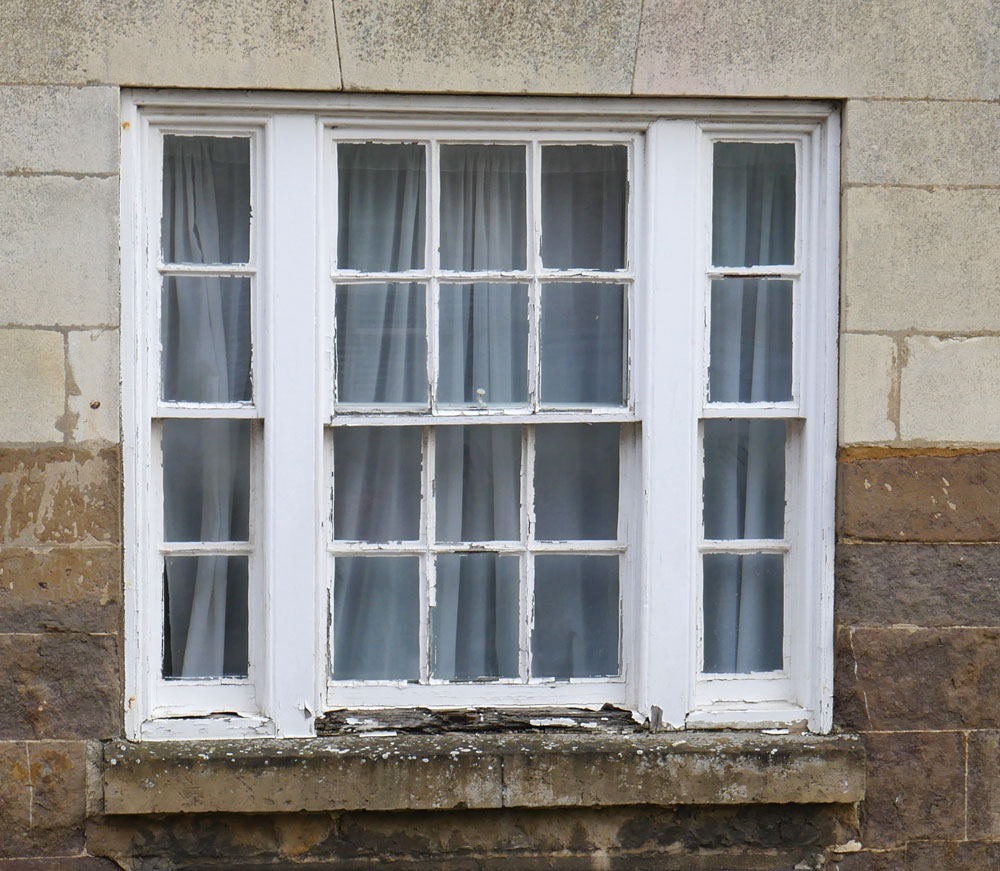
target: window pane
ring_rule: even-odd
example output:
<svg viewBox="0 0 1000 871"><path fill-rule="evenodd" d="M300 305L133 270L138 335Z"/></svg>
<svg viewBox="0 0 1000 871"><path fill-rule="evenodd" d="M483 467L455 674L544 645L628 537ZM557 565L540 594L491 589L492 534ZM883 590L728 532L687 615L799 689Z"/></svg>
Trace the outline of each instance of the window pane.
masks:
<svg viewBox="0 0 1000 871"><path fill-rule="evenodd" d="M416 680L419 676L419 564L418 557L338 557L335 561L334 596L334 650L333 679L338 680Z"/></svg>
<svg viewBox="0 0 1000 871"><path fill-rule="evenodd" d="M441 285L439 292L440 311L439 315L440 349L438 399L440 403L480 406L527 403L528 290L526 285L476 283L463 285Z"/></svg>
<svg viewBox="0 0 1000 871"><path fill-rule="evenodd" d="M195 556L166 557L164 572L164 637L162 674L166 678L246 677L248 673L248 556Z"/></svg>
<svg viewBox="0 0 1000 871"><path fill-rule="evenodd" d="M432 612L433 640L433 671L436 678L450 680L471 680L495 678L513 678L518 676L519 592L519 558L482 553L441 555L437 557L436 602Z"/></svg>
<svg viewBox="0 0 1000 871"><path fill-rule="evenodd" d="M439 541L468 541L517 540L520 536L520 484L521 428L517 426L443 426L436 430L435 492L437 505L436 534Z"/></svg>
<svg viewBox="0 0 1000 871"><path fill-rule="evenodd" d="M628 184L627 147L623 145L553 145L542 147L542 173L541 177L542 221L541 255L545 268L588 268L605 270L622 269L625 265Z"/></svg>
<svg viewBox="0 0 1000 871"><path fill-rule="evenodd" d="M339 403L384 404L426 404L428 400L425 292L424 286L416 284L339 285L336 294L336 326L337 398Z"/></svg>
<svg viewBox="0 0 1000 871"><path fill-rule="evenodd" d="M244 263L249 261L250 215L250 143L248 138L166 135L163 140L164 153L162 239L164 261L170 263Z"/></svg>
<svg viewBox="0 0 1000 871"><path fill-rule="evenodd" d="M535 617L532 641L532 676L559 678L613 676L619 674L619 588L617 556L546 555L535 558Z"/></svg>
<svg viewBox="0 0 1000 871"><path fill-rule="evenodd" d="M163 488L164 496L164 541L173 542L249 541L250 442L251 422L244 420L167 420L162 423Z"/></svg>
<svg viewBox="0 0 1000 871"><path fill-rule="evenodd" d="M779 554L705 554L704 559L704 673L742 673L780 670L782 666L783 626L783 556Z"/></svg>
<svg viewBox="0 0 1000 871"><path fill-rule="evenodd" d="M535 430L535 537L539 540L615 540L618 536L619 456L620 427L616 424L553 424L537 426Z"/></svg>
<svg viewBox="0 0 1000 871"><path fill-rule="evenodd" d="M162 294L162 392L164 401L234 402L251 400L251 327L250 278L192 276L190 277L165 277Z"/></svg>
<svg viewBox="0 0 1000 871"><path fill-rule="evenodd" d="M785 422L778 420L709 420L704 422L704 525L706 539L780 539L784 537L785 475Z"/></svg>
<svg viewBox="0 0 1000 871"><path fill-rule="evenodd" d="M421 429L417 427L345 427L334 430L334 535L336 539L378 542L419 539L421 481Z"/></svg>
<svg viewBox="0 0 1000 871"><path fill-rule="evenodd" d="M796 183L795 146L791 144L767 144L743 142L717 142L714 146L713 191L713 264L721 266L745 266L795 263L795 187Z"/></svg>
<svg viewBox="0 0 1000 871"><path fill-rule="evenodd" d="M340 143L337 149L339 187L338 194L338 268L368 271L399 271L423 268L425 241L425 146L414 144Z"/></svg>
<svg viewBox="0 0 1000 871"><path fill-rule="evenodd" d="M543 285L541 293L540 361L541 367L541 400L543 404L605 405L622 405L625 397L625 288L621 285L554 283Z"/></svg>
<svg viewBox="0 0 1000 871"><path fill-rule="evenodd" d="M442 269L468 271L526 269L526 192L525 147L518 145L442 145L440 151L441 238L440 261Z"/></svg>
<svg viewBox="0 0 1000 871"><path fill-rule="evenodd" d="M711 310L711 351L709 371L710 399L717 402L783 401L792 399L792 281L730 278L712 281Z"/></svg>

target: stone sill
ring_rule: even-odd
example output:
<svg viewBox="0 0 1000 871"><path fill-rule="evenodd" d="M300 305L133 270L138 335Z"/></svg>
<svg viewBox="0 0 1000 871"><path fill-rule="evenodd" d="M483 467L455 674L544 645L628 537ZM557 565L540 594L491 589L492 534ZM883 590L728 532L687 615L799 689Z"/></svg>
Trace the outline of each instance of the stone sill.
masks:
<svg viewBox="0 0 1000 871"><path fill-rule="evenodd" d="M105 747L104 796L106 814L185 813L267 813L350 810L418 810L576 807L580 806L790 803L857 803L865 794L864 748L856 736L773 735L733 732L610 735L558 733L361 736L314 739L254 739L235 741L112 742Z"/></svg>

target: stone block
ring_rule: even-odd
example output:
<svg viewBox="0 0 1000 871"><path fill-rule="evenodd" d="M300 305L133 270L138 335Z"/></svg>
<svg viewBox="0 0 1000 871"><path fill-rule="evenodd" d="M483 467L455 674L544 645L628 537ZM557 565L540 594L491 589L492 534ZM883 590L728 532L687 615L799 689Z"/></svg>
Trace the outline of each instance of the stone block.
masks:
<svg viewBox="0 0 1000 871"><path fill-rule="evenodd" d="M85 747L83 742L59 742L28 742L27 747L32 788L32 826L41 829L71 828L81 826L85 817L86 794Z"/></svg>
<svg viewBox="0 0 1000 871"><path fill-rule="evenodd" d="M1000 452L939 453L904 450L840 461L838 468L838 523L841 536L872 540L929 542L968 542L1000 540Z"/></svg>
<svg viewBox="0 0 1000 871"><path fill-rule="evenodd" d="M0 450L0 545L35 547L41 545L83 543L116 543L120 541L120 458L116 448L93 449L86 447L59 446L34 449L12 448Z"/></svg>
<svg viewBox="0 0 1000 871"><path fill-rule="evenodd" d="M968 444L991 446L1000 444L1000 337L946 338L913 336L904 339L904 363L900 384L900 435L902 439L951 445Z"/></svg>
<svg viewBox="0 0 1000 871"><path fill-rule="evenodd" d="M833 0L823 3L803 3L798 0L645 0L638 45L634 94L657 95L849 97L869 96L974 99L995 99L1000 91L1000 16L992 0L936 4L914 3L909 0Z"/></svg>
<svg viewBox="0 0 1000 871"><path fill-rule="evenodd" d="M196 0L167 0L155 3L108 3L101 0L78 0L71 15L58 5L43 3L3 4L0 13L0 82L101 83L174 87L307 89L328 90L340 87L335 26L330 0L238 0L226 3L201 3Z"/></svg>
<svg viewBox="0 0 1000 871"><path fill-rule="evenodd" d="M5 410L0 417L0 442L51 442L62 441L62 433L59 428L64 415L66 396L66 376L64 342L62 334L52 331L15 329L0 329L0 405Z"/></svg>
<svg viewBox="0 0 1000 871"><path fill-rule="evenodd" d="M896 437L896 428L891 416L890 406L894 383L896 359L896 342L888 336L849 334L841 335L840 344L841 369L840 382L840 441L842 445L892 442Z"/></svg>
<svg viewBox="0 0 1000 871"><path fill-rule="evenodd" d="M908 624L926 627L967 626L1000 626L1000 545L936 545L888 544L841 544L837 547L835 608L838 622L851 626L887 626L895 624Z"/></svg>
<svg viewBox="0 0 1000 871"><path fill-rule="evenodd" d="M933 190L906 188L848 187L843 197L842 233L843 269L843 329L850 331L873 331L978 332L1000 330L1000 309L993 299L1000 280L1000 190Z"/></svg>
<svg viewBox="0 0 1000 871"><path fill-rule="evenodd" d="M862 843L869 848L891 847L922 839L960 839L964 837L965 811L965 754L962 734L954 732L912 732L908 733L873 733L864 736L868 760L868 776L865 800L861 807ZM937 868L952 868L945 863Z"/></svg>
<svg viewBox="0 0 1000 871"><path fill-rule="evenodd" d="M0 176L0 324L25 325L117 325L119 304L118 178L74 178L58 176Z"/></svg>
<svg viewBox="0 0 1000 871"><path fill-rule="evenodd" d="M906 851L904 847L896 850L880 850L874 851L864 850L853 853L835 855L829 868L833 871L903 871L906 867Z"/></svg>
<svg viewBox="0 0 1000 871"><path fill-rule="evenodd" d="M0 736L21 739L47 739L110 738L121 734L122 703L118 647L114 636L60 632L44 634L0 635Z"/></svg>
<svg viewBox="0 0 1000 871"><path fill-rule="evenodd" d="M0 142L4 143L0 156L0 172L118 173L119 114L119 89L112 87L79 87L15 85L0 88Z"/></svg>
<svg viewBox="0 0 1000 871"><path fill-rule="evenodd" d="M932 843L915 843L908 846L907 853L908 863L906 871L975 871L1000 868L1000 843L985 841L971 840L964 842Z"/></svg>
<svg viewBox="0 0 1000 871"><path fill-rule="evenodd" d="M878 184L1000 186L1000 162L995 159L996 142L1000 134L1000 106L995 103L938 101L852 101L847 102L844 114L843 181L847 183Z"/></svg>
<svg viewBox="0 0 1000 871"><path fill-rule="evenodd" d="M75 857L20 859L0 860L0 871L120 871L120 866L106 859L84 856Z"/></svg>
<svg viewBox="0 0 1000 871"><path fill-rule="evenodd" d="M345 90L371 91L564 94L626 94L630 93L641 4L638 0L566 0L560 3L526 3L521 0L393 0L375 4L361 0L334 0Z"/></svg>
<svg viewBox="0 0 1000 871"><path fill-rule="evenodd" d="M0 857L16 855L13 851L23 846L24 836L30 824L31 784L26 748L23 742L0 740Z"/></svg>
<svg viewBox="0 0 1000 871"><path fill-rule="evenodd" d="M968 836L974 840L1000 840L1000 733L993 731L975 731L968 734L968 789L969 793Z"/></svg>
<svg viewBox="0 0 1000 871"><path fill-rule="evenodd" d="M835 676L835 721L844 728L860 730L932 730L1000 728L1000 707L995 703L1000 694L1000 628L936 628L896 627L840 629L837 634L837 668ZM875 770L869 759L869 772Z"/></svg>
<svg viewBox="0 0 1000 871"><path fill-rule="evenodd" d="M115 546L79 548L62 546L32 549L0 547L0 632L40 632L52 630L91 632L117 632L121 622L121 604L122 554Z"/></svg>
<svg viewBox="0 0 1000 871"><path fill-rule="evenodd" d="M67 336L67 409L70 420L66 421L67 434L76 441L100 440L115 443L120 442L119 403L121 384L118 361L119 333L113 330L71 331Z"/></svg>

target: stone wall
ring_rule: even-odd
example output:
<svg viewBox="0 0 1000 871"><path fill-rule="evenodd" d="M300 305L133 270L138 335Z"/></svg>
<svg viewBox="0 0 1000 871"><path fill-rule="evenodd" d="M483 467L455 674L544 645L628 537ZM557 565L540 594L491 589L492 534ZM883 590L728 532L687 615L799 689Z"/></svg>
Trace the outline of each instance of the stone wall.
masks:
<svg viewBox="0 0 1000 871"><path fill-rule="evenodd" d="M518 857L519 867L744 868L838 867L843 871L995 868L1000 858L1000 304L1000 6L993 0L828 0L299 0L25 1L0 5L0 611L0 869L111 869L109 855L134 868L204 867L197 854L213 848L242 867L307 860L316 868L371 868L395 855L400 867L480 868L501 856ZM102 818L102 742L121 736L121 472L118 359L118 88L126 86L735 97L813 97L843 100L842 305L836 723L865 737L868 795L859 809L812 805L256 815Z"/></svg>

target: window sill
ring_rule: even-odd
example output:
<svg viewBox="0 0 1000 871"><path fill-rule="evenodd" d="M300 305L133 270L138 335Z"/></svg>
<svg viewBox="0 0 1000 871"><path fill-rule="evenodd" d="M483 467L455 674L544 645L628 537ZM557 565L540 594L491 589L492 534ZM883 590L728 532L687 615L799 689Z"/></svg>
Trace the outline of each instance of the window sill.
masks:
<svg viewBox="0 0 1000 871"><path fill-rule="evenodd" d="M865 794L864 748L856 736L772 735L757 733L697 733L591 734L557 733L355 736L315 739L254 739L235 741L112 742L105 748L104 793L106 814L183 813L267 813L345 810L425 810L635 805L714 805L772 803L857 803Z"/></svg>

